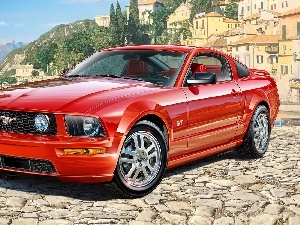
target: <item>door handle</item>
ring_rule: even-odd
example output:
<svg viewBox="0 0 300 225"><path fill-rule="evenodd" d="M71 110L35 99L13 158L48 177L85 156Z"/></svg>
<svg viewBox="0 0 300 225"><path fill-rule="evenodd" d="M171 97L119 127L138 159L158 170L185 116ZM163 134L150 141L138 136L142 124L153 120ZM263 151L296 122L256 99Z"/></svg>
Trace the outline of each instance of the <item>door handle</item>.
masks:
<svg viewBox="0 0 300 225"><path fill-rule="evenodd" d="M233 89L232 88L231 94L234 96L236 96L240 94L241 93L237 91Z"/></svg>

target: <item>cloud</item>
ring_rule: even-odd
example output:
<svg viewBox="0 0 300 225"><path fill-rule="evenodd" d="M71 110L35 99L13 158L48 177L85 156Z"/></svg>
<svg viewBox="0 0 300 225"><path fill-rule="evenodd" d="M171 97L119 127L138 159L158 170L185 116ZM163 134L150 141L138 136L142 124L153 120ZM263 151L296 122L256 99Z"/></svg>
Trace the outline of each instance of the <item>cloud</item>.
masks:
<svg viewBox="0 0 300 225"><path fill-rule="evenodd" d="M92 3L99 2L102 0L64 0L65 3L73 4L80 3Z"/></svg>
<svg viewBox="0 0 300 225"><path fill-rule="evenodd" d="M5 26L10 25L8 23L1 21L0 22L0 26Z"/></svg>

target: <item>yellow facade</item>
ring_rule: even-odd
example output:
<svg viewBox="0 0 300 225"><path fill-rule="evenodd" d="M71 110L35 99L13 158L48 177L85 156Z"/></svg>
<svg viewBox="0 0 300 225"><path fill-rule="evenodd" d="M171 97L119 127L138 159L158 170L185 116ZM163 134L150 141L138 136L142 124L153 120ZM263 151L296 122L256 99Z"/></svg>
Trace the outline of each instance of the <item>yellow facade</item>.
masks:
<svg viewBox="0 0 300 225"><path fill-rule="evenodd" d="M190 17L191 9L191 5L187 3L182 3L174 12L174 13L170 15L167 21L167 27L170 28L178 28L180 27L180 23L176 24L173 24L180 21L188 20Z"/></svg>
<svg viewBox="0 0 300 225"><path fill-rule="evenodd" d="M268 71L271 74L275 75L278 67L278 45L279 35L254 35L230 44L228 45L232 47L232 55L240 60L244 63L251 68L259 69Z"/></svg>
<svg viewBox="0 0 300 225"><path fill-rule="evenodd" d="M208 38L213 35L219 34L232 29L238 27L239 23L240 22L227 18L226 18L215 12L210 12L212 13L204 14L198 14L193 21L193 27L191 31L192 33L192 38L184 41L181 43L190 43L190 45L196 45L196 46L205 44L206 43Z"/></svg>
<svg viewBox="0 0 300 225"><path fill-rule="evenodd" d="M299 99L300 94L298 89L290 88L294 85L291 82L292 79L299 76L298 68L300 68L299 61L295 56L299 50L299 45L296 44L299 42L295 41L300 35L300 7L299 7L282 14L279 16L280 20L280 36L281 40L279 40L279 57L277 77L279 93L281 97L282 101L292 102L300 100Z"/></svg>

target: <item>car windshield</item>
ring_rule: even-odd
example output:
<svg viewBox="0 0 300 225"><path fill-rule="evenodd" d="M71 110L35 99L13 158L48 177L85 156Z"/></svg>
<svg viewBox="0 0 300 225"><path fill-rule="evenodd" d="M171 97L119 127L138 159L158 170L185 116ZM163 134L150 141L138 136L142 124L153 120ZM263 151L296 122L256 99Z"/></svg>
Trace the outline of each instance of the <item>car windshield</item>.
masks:
<svg viewBox="0 0 300 225"><path fill-rule="evenodd" d="M97 76L104 76L136 79L140 79L155 84L166 86L173 86L177 78L183 62L187 54L182 52L163 51L153 50L114 50L108 51L97 52L64 75L65 77L88 76L86 77Z"/></svg>

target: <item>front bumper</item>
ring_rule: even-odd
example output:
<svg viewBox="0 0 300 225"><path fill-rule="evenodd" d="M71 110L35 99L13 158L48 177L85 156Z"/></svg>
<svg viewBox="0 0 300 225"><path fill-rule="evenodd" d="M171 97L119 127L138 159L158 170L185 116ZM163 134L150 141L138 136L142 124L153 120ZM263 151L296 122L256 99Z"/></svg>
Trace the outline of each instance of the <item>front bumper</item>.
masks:
<svg viewBox="0 0 300 225"><path fill-rule="evenodd" d="M33 174L52 176L58 177L61 181L70 182L80 182L84 183L97 182L107 182L112 180L115 168L118 159L118 142L114 137L114 143L117 143L114 147L112 138L89 138L59 137L57 136L53 137L36 135L32 135L4 132L0 132L0 170L12 171ZM99 147L108 149L106 153L93 155L68 155L64 153L64 149L93 148L99 148ZM50 169L53 164L54 170L45 171L34 169L32 162L50 162L49 167ZM27 159L29 163L29 168L22 163L26 163Z"/></svg>

